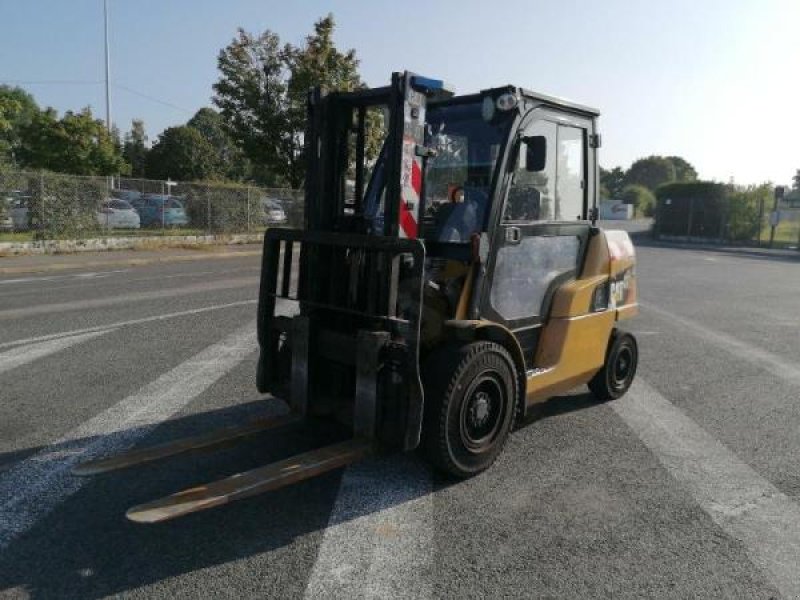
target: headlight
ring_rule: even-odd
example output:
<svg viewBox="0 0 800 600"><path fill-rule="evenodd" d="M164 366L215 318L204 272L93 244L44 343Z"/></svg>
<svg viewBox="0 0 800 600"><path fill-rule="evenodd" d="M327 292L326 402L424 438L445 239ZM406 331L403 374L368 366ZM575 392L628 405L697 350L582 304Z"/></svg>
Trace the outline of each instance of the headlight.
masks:
<svg viewBox="0 0 800 600"><path fill-rule="evenodd" d="M517 107L518 99L516 95L512 93L504 93L497 98L496 102L496 106L498 110L503 111L507 111Z"/></svg>

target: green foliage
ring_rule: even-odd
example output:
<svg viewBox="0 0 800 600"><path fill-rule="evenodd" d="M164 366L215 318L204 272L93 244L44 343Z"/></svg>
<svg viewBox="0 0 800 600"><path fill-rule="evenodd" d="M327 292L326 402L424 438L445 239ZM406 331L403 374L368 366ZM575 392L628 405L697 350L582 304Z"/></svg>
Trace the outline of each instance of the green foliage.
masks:
<svg viewBox="0 0 800 600"><path fill-rule="evenodd" d="M214 180L220 177L218 161L214 147L205 139L197 129L187 126L169 127L160 135L158 140L149 151L146 160L146 171L147 177L155 179L170 179L180 181Z"/></svg>
<svg viewBox="0 0 800 600"><path fill-rule="evenodd" d="M676 170L674 164L670 159L660 156L651 156L639 159L632 164L626 174L625 181L627 185L640 185L645 187L652 191L664 184L672 182L676 180Z"/></svg>
<svg viewBox="0 0 800 600"><path fill-rule="evenodd" d="M769 183L756 186L737 187L729 192L728 219L728 238L734 241L748 241L756 237L761 226L759 215L762 207L770 206L772 195L772 187Z"/></svg>
<svg viewBox="0 0 800 600"><path fill-rule="evenodd" d="M792 188L795 190L800 190L800 169L798 169L793 177L793 183Z"/></svg>
<svg viewBox="0 0 800 600"><path fill-rule="evenodd" d="M52 108L35 113L29 123L21 128L20 135L21 143L18 153L19 163L28 168L44 169L65 173L81 175L113 175L127 172L127 165L122 157L116 140L107 130L103 121L94 118L88 107L77 113L68 110L61 119L57 119L57 114Z"/></svg>
<svg viewBox="0 0 800 600"><path fill-rule="evenodd" d="M131 129L125 136L122 153L125 160L130 166L130 173L132 177L141 178L145 176L146 160L149 150L146 145L147 138L142 120L134 119L132 122Z"/></svg>
<svg viewBox="0 0 800 600"><path fill-rule="evenodd" d="M176 192L181 198L192 226L216 233L227 233L247 231L251 222L248 218L250 216L253 225L258 225L255 213L255 199L250 197L248 185L239 184L198 183L182 184L176 188ZM253 213L248 216L248 210Z"/></svg>
<svg viewBox="0 0 800 600"><path fill-rule="evenodd" d="M601 168L601 183L605 185L612 197L617 197L625 185L641 185L654 192L660 185L675 182L691 182L697 180L697 171L688 161L678 156L663 156L654 155L636 160L625 173L618 167L610 171Z"/></svg>
<svg viewBox="0 0 800 600"><path fill-rule="evenodd" d="M249 162L240 148L237 147L234 141L226 130L224 120L220 114L212 108L205 107L198 110L192 118L187 122L187 126L196 129L215 150L217 157L216 171L224 178L230 180L242 180L249 176L250 172Z"/></svg>
<svg viewBox="0 0 800 600"><path fill-rule="evenodd" d="M627 185L622 191L619 197L625 204L630 204L634 206L635 214L639 216L653 216L655 208L655 197L649 189L640 185Z"/></svg>
<svg viewBox="0 0 800 600"><path fill-rule="evenodd" d="M39 108L32 95L21 88L4 85L0 85L0 164L7 164L15 162L15 157L21 143L20 134L21 130L30 123L35 114L39 112Z"/></svg>
<svg viewBox="0 0 800 600"><path fill-rule="evenodd" d="M303 47L282 46L278 35L268 30L257 36L239 29L236 37L218 56L219 79L214 85L214 103L219 109L230 134L253 164L254 176L266 185L282 185L301 186L304 178L303 137L305 122L306 94L310 87L320 85L332 90L351 90L362 87L355 51L340 52L332 42L335 23L331 14L315 23L314 30ZM376 156L378 142L370 138L368 157Z"/></svg>
<svg viewBox="0 0 800 600"><path fill-rule="evenodd" d="M696 169L687 161L681 157L677 156L668 156L667 159L671 161L675 169L675 180L679 182L687 182L696 181L698 176Z"/></svg>
<svg viewBox="0 0 800 600"><path fill-rule="evenodd" d="M697 181L693 182L676 182L661 186L655 192L656 197L659 201L669 198L708 198L716 201L723 200L727 197L728 186L720 183L705 181Z"/></svg>
<svg viewBox="0 0 800 600"><path fill-rule="evenodd" d="M101 177L77 177L55 173L38 173L27 176L24 184L19 186L30 194L31 200L28 206L29 225L35 239L78 239L92 235L97 230L96 211L107 194L106 179Z"/></svg>
<svg viewBox="0 0 800 600"><path fill-rule="evenodd" d="M606 198L619 199L625 186L625 171L619 167L615 167L611 170L607 170L601 167L600 170L601 192L601 198Z"/></svg>

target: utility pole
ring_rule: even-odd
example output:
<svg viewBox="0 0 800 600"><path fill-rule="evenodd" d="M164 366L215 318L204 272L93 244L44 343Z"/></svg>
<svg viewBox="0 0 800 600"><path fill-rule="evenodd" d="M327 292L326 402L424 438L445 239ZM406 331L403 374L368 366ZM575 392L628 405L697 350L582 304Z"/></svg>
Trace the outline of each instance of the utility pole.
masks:
<svg viewBox="0 0 800 600"><path fill-rule="evenodd" d="M112 128L111 115L110 92L109 84L110 70L109 45L109 32L108 9L108 0L104 0L105 45L105 84L106 106L106 121L107 129L110 135Z"/></svg>

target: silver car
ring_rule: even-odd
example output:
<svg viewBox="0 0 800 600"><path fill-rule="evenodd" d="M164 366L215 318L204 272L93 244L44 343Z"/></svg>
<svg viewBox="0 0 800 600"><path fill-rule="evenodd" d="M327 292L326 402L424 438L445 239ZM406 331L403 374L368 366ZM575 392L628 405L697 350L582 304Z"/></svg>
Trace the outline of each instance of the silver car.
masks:
<svg viewBox="0 0 800 600"><path fill-rule="evenodd" d="M110 229L139 229L141 225L140 216L131 204L124 200L113 198L109 198L104 201L96 215L98 222L102 227Z"/></svg>
<svg viewBox="0 0 800 600"><path fill-rule="evenodd" d="M265 225L286 223L288 219L286 213L278 200L270 198L262 198L263 218L263 222Z"/></svg>

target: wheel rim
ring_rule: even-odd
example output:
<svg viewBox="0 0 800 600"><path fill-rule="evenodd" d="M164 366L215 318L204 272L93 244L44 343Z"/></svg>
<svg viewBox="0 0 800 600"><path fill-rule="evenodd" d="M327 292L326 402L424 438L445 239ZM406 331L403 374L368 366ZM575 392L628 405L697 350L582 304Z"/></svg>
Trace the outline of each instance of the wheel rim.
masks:
<svg viewBox="0 0 800 600"><path fill-rule="evenodd" d="M466 449L473 453L480 453L491 447L501 429L505 408L504 394L502 385L498 377L493 374L486 374L473 382L466 394L466 399L461 406L460 425L461 439Z"/></svg>
<svg viewBox="0 0 800 600"><path fill-rule="evenodd" d="M617 353L611 367L610 373L611 385L615 391L625 390L629 386L635 367L635 357L632 349L627 346L623 346Z"/></svg>

